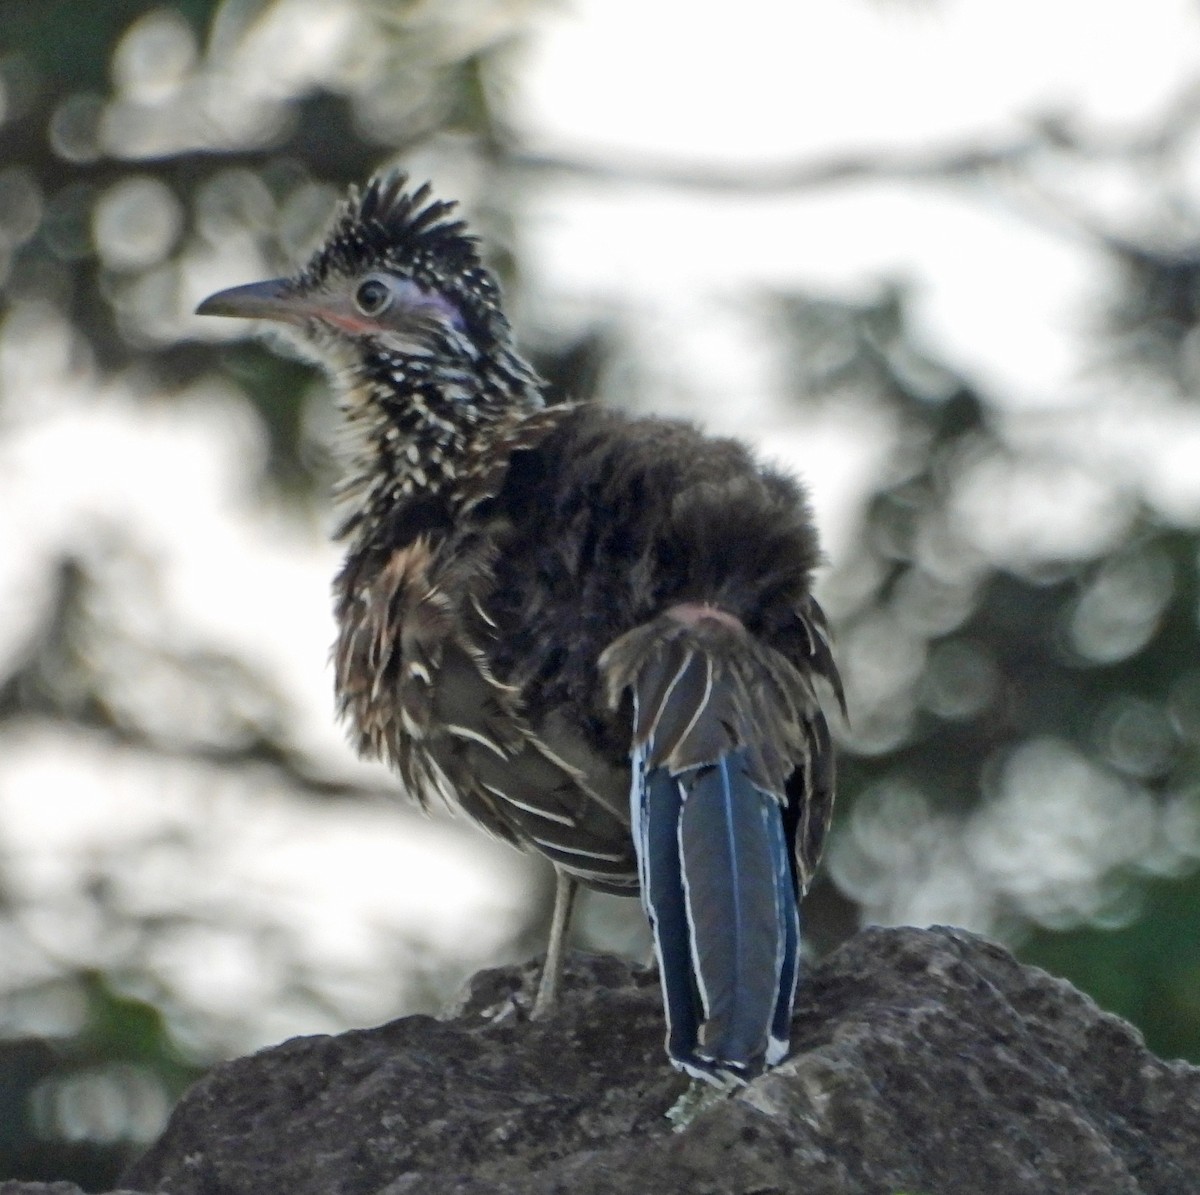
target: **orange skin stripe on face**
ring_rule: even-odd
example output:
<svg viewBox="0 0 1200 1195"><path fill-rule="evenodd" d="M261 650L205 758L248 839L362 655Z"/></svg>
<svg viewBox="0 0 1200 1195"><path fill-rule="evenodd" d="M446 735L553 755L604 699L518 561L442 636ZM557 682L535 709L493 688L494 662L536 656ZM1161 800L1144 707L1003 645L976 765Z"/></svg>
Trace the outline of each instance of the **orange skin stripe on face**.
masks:
<svg viewBox="0 0 1200 1195"><path fill-rule="evenodd" d="M381 325L374 321L364 318L334 312L323 308L315 313L320 318L343 331L354 334L382 331Z"/></svg>

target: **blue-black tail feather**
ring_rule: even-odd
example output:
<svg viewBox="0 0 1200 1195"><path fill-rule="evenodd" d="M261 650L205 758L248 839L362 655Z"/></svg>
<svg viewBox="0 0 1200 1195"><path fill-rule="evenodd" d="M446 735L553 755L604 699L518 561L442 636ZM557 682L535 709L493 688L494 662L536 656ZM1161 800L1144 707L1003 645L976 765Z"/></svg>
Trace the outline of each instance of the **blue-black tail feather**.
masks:
<svg viewBox="0 0 1200 1195"><path fill-rule="evenodd" d="M708 1061L746 1073L765 1057L769 1029L779 997L779 979L787 934L776 879L780 856L786 865L779 802L750 783L745 767L745 750L724 753L713 766L696 769L683 780L687 791L680 818L680 868L685 893L694 964L705 1016L697 1051Z"/></svg>
<svg viewBox="0 0 1200 1195"><path fill-rule="evenodd" d="M668 1025L667 1053L676 1066L695 1076L718 1082L744 1078L783 1056L776 1043L786 1040L795 983L798 942L797 906L779 800L755 786L748 777L744 750L724 754L714 763L672 777L666 767L634 769L633 821L642 873L643 898L656 943Z"/></svg>
<svg viewBox="0 0 1200 1195"><path fill-rule="evenodd" d="M781 913L782 949L777 996L766 1053L766 1063L773 1066L786 1057L790 1043L790 1030L794 1000L799 974L800 952L800 912L790 844L783 817L770 818L769 831L774 839L770 850L775 866L774 880L778 904Z"/></svg>
<svg viewBox="0 0 1200 1195"><path fill-rule="evenodd" d="M789 658L754 637L738 619L711 606L682 605L620 637L599 660L615 707L627 690L633 694L631 820L643 900L654 934L668 1025L668 1054L675 1067L721 1086L743 1080L786 1057L800 955L799 904L817 863L833 804L833 764L828 732L812 682L822 675L836 684L818 608L811 602L796 614L807 649Z"/></svg>
<svg viewBox="0 0 1200 1195"><path fill-rule="evenodd" d="M680 1066L692 1057L700 1025L699 1006L689 946L688 922L681 876L678 829L683 798L682 788L664 768L646 769L642 751L635 754L631 800L631 819L638 856L642 899L652 931L663 990L667 1025L667 1053Z"/></svg>

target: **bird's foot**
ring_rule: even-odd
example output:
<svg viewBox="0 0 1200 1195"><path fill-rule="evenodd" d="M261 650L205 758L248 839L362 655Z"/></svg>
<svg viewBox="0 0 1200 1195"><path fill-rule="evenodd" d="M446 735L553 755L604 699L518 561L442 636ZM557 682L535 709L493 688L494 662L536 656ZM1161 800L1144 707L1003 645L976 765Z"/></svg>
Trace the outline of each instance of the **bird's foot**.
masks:
<svg viewBox="0 0 1200 1195"><path fill-rule="evenodd" d="M745 1085L739 1080L729 1078L719 1084L708 1078L702 1080L694 1078L685 1092L678 1098L664 1116L672 1123L672 1131L677 1133L685 1130L696 1116L728 1099Z"/></svg>
<svg viewBox="0 0 1200 1195"><path fill-rule="evenodd" d="M527 1002L521 999L520 994L510 994L495 1004L480 1010L479 1015L481 1019L493 1024L501 1024L511 1021L520 1021L526 1019Z"/></svg>

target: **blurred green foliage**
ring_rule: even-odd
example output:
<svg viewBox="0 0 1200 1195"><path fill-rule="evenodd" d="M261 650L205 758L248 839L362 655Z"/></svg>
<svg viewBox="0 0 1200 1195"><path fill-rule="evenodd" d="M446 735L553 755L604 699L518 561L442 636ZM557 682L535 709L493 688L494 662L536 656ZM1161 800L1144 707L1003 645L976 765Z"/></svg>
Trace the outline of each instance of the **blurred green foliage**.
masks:
<svg viewBox="0 0 1200 1195"><path fill-rule="evenodd" d="M1197 950L1197 911L1200 907L1200 877L1193 873L1182 878L1142 880L1139 884L1139 909L1136 920L1115 929L1082 928L1051 933L1043 930L1033 933L1021 943L1020 957L1068 980L1091 995L1102 1008L1122 1016L1141 1028L1150 1049L1163 1058L1200 1059L1200 954Z"/></svg>
<svg viewBox="0 0 1200 1195"><path fill-rule="evenodd" d="M74 976L75 991L83 999L74 1033L50 1039L0 1040L0 1159L5 1175L32 1181L74 1181L87 1189L104 1190L117 1186L120 1173L137 1152L138 1142L129 1129L151 1129L186 1088L202 1074L203 1067L182 1057L159 1008L114 991L105 975L83 971Z"/></svg>
<svg viewBox="0 0 1200 1195"><path fill-rule="evenodd" d="M1003 555L987 516L972 517L969 499L986 483L1016 493L1070 473L1071 463L1013 436L1001 396L982 393L915 336L903 285L856 304L809 294L778 294L771 308L798 414L849 400L869 404L895 441L863 516L855 555L829 583L854 711L843 742L838 839L805 915L821 948L831 948L865 917L895 915L938 851L952 849L973 894L1028 960L1066 977L1142 1028L1155 1051L1200 1061L1200 880L1195 868L1200 777L1200 534L1131 496L1109 530L1071 551ZM327 460L309 425L323 390L307 367L248 344L201 340L188 316L193 276L224 249L287 263L319 229L334 195L386 159L441 147L472 163L482 234L513 295L522 295L519 191L543 178L547 163L524 157L506 118L503 81L510 47L537 9L517 4L484 25L482 2L439 18L434 6L346 0L362 62L264 85L274 63L234 66L238 49L279 13L282 0L12 1L0 5L0 268L7 310L43 304L70 320L80 352L158 402L201 378L219 378L241 396L264 436L262 489L300 509L322 500ZM57 1035L0 1040L0 1177L68 1178L100 1190L202 1063L179 1048L162 1013L171 995L125 982L62 958L46 987L0 986L0 1005L71 999ZM167 744L115 704L91 646L114 635L97 612L92 564L63 551L53 599L25 651L0 678L0 723L38 717L155 753L170 749L228 769L263 769L309 797L357 795L313 766L280 732L287 704L245 661L181 653L169 661L227 711L227 740ZM1098 335L1097 359L1117 377L1154 379L1189 403L1197 398L1194 343L1200 322L1200 232L1178 235L1173 246L1098 238L1119 279ZM529 328L535 359L556 394L595 395L623 355L609 322L564 341ZM1052 831L1091 868L1065 878L1033 875L1032 838ZM8 896L0 850L0 919L19 936L23 910ZM1085 158L1088 149L1047 128L1044 145ZM960 157L947 161L942 182L956 186L973 166ZM20 396L1 395L0 416L11 413Z"/></svg>

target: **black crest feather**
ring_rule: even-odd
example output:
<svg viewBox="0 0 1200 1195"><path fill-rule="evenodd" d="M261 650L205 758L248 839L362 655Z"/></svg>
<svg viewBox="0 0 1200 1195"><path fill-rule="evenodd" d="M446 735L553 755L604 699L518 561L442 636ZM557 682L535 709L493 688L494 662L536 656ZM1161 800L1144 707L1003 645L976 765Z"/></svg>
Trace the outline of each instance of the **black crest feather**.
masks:
<svg viewBox="0 0 1200 1195"><path fill-rule="evenodd" d="M311 282L320 283L333 273L350 274L374 267L396 269L442 289L450 284L479 286L482 270L476 239L467 232L463 221L449 218L457 205L453 202L434 199L428 182L410 191L406 173L396 170L374 176L360 194L354 187L340 208L324 244L312 257L304 273Z"/></svg>

